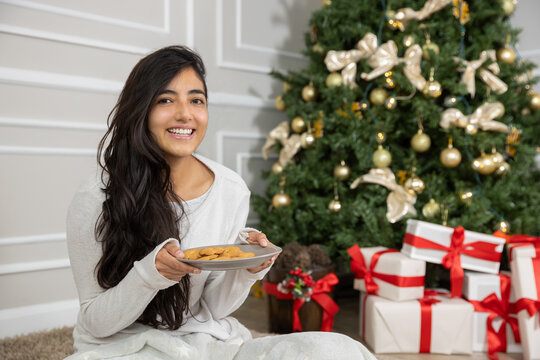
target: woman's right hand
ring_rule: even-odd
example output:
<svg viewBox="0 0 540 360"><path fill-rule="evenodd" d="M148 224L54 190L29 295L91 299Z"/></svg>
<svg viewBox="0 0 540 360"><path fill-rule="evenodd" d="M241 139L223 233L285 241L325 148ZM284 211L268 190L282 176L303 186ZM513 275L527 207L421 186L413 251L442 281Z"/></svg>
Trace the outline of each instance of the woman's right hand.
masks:
<svg viewBox="0 0 540 360"><path fill-rule="evenodd" d="M196 274L200 274L201 270L200 269L179 261L175 258L183 258L184 254L179 247L172 243L168 243L157 253L155 263L156 261L156 268L160 274L170 280L179 281L187 274L191 273Z"/></svg>

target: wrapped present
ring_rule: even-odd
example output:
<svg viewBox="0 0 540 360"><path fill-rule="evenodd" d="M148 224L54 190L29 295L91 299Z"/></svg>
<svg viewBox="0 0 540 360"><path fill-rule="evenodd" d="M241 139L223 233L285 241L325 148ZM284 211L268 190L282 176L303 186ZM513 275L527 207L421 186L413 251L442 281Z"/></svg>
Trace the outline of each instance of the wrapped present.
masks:
<svg viewBox="0 0 540 360"><path fill-rule="evenodd" d="M496 352L521 353L521 348L515 300L511 287L509 272L503 272L498 275L466 271L464 281L463 296L474 306L475 310L473 317L473 351L488 352L490 359L497 359Z"/></svg>
<svg viewBox="0 0 540 360"><path fill-rule="evenodd" d="M505 240L494 236L466 230L462 227L454 228L416 220L409 219L401 252L413 258L441 264L450 270L451 286L451 295L457 297L461 297L463 280L463 269L466 269L496 274L499 272L500 261Z"/></svg>
<svg viewBox="0 0 540 360"><path fill-rule="evenodd" d="M363 292L361 292L360 305L360 333L364 340L375 353L430 353L453 354L470 354L472 350L472 326L473 306L465 300L458 298L451 298L448 293L435 292L431 290L425 290L426 296L421 299L397 302Z"/></svg>
<svg viewBox="0 0 540 360"><path fill-rule="evenodd" d="M512 286L517 300L516 305L520 334L523 350L524 360L540 359L540 261L540 257L527 257L526 255L530 250L526 247L517 247L513 249L513 257L510 263L511 270Z"/></svg>
<svg viewBox="0 0 540 360"><path fill-rule="evenodd" d="M418 299L423 297L424 292L425 262L421 260L412 259L406 256L394 249L389 249L385 247L375 247L361 248L356 244L348 249L348 252L351 257L351 269L355 276L353 288L386 298L390 300L399 301Z"/></svg>

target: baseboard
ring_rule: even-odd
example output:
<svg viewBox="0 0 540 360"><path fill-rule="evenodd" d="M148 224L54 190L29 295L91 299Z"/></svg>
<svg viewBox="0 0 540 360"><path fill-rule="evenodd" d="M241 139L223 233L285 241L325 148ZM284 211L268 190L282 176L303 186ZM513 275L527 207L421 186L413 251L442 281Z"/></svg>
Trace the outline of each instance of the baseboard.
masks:
<svg viewBox="0 0 540 360"><path fill-rule="evenodd" d="M79 309L79 303L78 299L68 300L22 307L4 309L0 310L0 338L9 337L62 327L67 326L73 326L76 322L77 316Z"/></svg>

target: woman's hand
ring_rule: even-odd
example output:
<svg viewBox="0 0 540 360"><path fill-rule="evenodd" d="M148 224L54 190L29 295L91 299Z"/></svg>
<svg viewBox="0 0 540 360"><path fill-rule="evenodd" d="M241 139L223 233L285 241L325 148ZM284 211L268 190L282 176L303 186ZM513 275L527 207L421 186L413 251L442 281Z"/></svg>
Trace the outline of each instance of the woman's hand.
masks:
<svg viewBox="0 0 540 360"><path fill-rule="evenodd" d="M253 231L248 233L248 237L246 240L251 244L257 244L263 247L265 247L271 244L267 239L265 234ZM275 256L260 265L259 266L247 269L250 273L256 273L267 268L271 266L277 258L279 254L276 254Z"/></svg>
<svg viewBox="0 0 540 360"><path fill-rule="evenodd" d="M170 280L179 281L188 273L199 274L202 270L179 261L174 257L183 258L184 254L179 247L172 243L168 243L156 254L156 268L160 274Z"/></svg>

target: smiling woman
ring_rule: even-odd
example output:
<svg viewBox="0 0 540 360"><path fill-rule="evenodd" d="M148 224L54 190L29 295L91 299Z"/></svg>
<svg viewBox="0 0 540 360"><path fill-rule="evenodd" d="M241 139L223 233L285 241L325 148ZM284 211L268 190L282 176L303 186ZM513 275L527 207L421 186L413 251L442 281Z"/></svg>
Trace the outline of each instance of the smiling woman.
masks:
<svg viewBox="0 0 540 360"><path fill-rule="evenodd" d="M312 359L331 359L337 342L347 355L338 358L362 359L364 354L371 356L361 344L344 335L332 334L304 334L291 337L299 346L294 354L288 354L288 348L275 347L275 340L252 339L249 331L230 315L243 303L255 281L263 278L278 255L263 258L246 268L235 266L228 269L218 264L218 270L196 268L197 264L177 260L185 257L183 250L211 246L227 247L232 244L252 244L256 249L271 248L264 234L245 226L249 209L250 191L239 175L219 164L195 153L204 138L208 122L207 95L204 66L199 56L190 49L180 46L171 46L159 50L140 60L129 76L116 105L110 115L109 129L100 143L98 159L102 172L84 184L75 195L69 209L67 223L68 250L81 306L73 335L76 352L69 359L135 358L154 359L249 359L265 354L267 359L288 359L303 354Z"/></svg>

